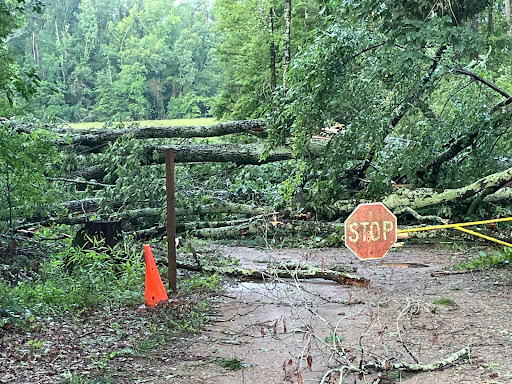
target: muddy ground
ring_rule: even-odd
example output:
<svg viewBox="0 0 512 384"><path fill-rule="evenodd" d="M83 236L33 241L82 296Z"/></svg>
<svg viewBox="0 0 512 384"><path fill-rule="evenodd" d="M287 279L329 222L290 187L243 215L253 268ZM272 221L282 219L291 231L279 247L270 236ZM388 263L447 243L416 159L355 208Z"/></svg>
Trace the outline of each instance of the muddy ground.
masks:
<svg viewBox="0 0 512 384"><path fill-rule="evenodd" d="M109 313L93 312L81 318L55 322L28 335L13 333L3 338L0 344L0 383L55 383L59 382L102 383L219 383L338 383L512 383L512 269L497 269L459 274L435 274L475 253L475 249L457 250L450 246L444 248L406 245L403 249L387 254L384 265L377 261L359 262L347 249L300 249L260 250L242 247L216 246L221 255L239 259L242 266L264 269L271 263L296 262L355 267L358 274L370 280L370 288L346 286L322 280L304 281L269 279L264 282L228 282L228 290L212 301L210 321L201 332L134 353L133 339L147 337L151 321L140 321L141 311L135 308ZM372 361L389 367L401 363L431 363L445 359L464 348L469 348L470 353L442 369L412 374L406 371L386 370L380 373L371 367ZM364 374L351 374L341 367L363 368Z"/></svg>

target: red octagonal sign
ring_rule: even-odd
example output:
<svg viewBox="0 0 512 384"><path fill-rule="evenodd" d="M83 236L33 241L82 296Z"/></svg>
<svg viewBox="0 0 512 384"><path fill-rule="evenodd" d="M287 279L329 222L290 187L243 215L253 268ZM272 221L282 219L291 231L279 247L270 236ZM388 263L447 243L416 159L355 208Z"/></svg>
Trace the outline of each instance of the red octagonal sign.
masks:
<svg viewBox="0 0 512 384"><path fill-rule="evenodd" d="M361 260L377 259L382 258L396 241L396 236L397 218L383 203L369 203L367 204L360 204L345 221L344 229L345 233L345 245Z"/></svg>

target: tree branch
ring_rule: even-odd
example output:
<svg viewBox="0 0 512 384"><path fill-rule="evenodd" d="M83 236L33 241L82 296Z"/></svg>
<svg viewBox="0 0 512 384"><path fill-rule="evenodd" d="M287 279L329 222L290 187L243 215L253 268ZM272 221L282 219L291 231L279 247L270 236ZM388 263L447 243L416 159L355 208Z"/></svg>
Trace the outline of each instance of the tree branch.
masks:
<svg viewBox="0 0 512 384"><path fill-rule="evenodd" d="M382 42L368 47L357 53L352 55L346 59L344 61L343 59L342 66L343 66L347 64L354 59L363 54L369 51L377 48L382 46L387 42Z"/></svg>
<svg viewBox="0 0 512 384"><path fill-rule="evenodd" d="M510 99L511 97L508 93L497 86L484 79L476 74L465 69L460 68L462 69L453 69L453 73L468 76L477 81L485 85L501 95L507 99Z"/></svg>
<svg viewBox="0 0 512 384"><path fill-rule="evenodd" d="M101 187L115 187L115 185L99 183L97 182L74 179L71 179L59 177L54 177L52 178L47 178L47 180L52 181L58 181L70 183L87 185Z"/></svg>
<svg viewBox="0 0 512 384"><path fill-rule="evenodd" d="M397 108L393 117L391 118L389 127L385 133L387 136L395 126L399 123L406 113L420 98L422 94L424 94L431 79L440 62L442 56L447 47L443 44L437 51L430 66L423 76L421 83L411 95L410 97L403 101L401 105ZM376 147L374 146L369 153L367 159L365 159L358 172L356 178L363 179L366 172L370 166L376 154Z"/></svg>

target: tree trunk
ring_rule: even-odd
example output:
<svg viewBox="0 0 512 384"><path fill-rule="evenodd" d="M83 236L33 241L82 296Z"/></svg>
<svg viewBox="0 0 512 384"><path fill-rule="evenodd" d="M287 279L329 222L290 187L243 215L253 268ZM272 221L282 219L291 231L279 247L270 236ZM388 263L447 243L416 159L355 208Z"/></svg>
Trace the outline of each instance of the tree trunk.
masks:
<svg viewBox="0 0 512 384"><path fill-rule="evenodd" d="M494 27L493 22L493 16L494 0L489 0L488 11L487 30L487 37L490 38L493 34Z"/></svg>
<svg viewBox="0 0 512 384"><path fill-rule="evenodd" d="M231 239L243 237L252 237L258 235L276 236L276 234L289 235L306 234L308 237L315 234L334 234L343 232L343 223L294 220L286 220L280 221L274 220L270 221L266 220L259 221L253 220L252 221L234 225L229 225L220 227L204 228L200 228L190 231L190 234L198 237L212 239Z"/></svg>
<svg viewBox="0 0 512 384"><path fill-rule="evenodd" d="M349 267L344 267L340 268L336 266L331 269L311 266L307 264L285 264L276 267L259 270L227 266L229 267L219 266L197 265L182 261L178 263L178 268L196 271L201 271L210 274L215 273L246 280L269 280L274 278L285 279L315 279L319 278L346 285L369 288L371 282L367 279L356 275L354 269Z"/></svg>
<svg viewBox="0 0 512 384"><path fill-rule="evenodd" d="M274 34L274 11L273 7L270 7L269 16L269 26L270 40L269 44L270 64L270 88L272 93L274 93L277 84L276 81L276 54Z"/></svg>
<svg viewBox="0 0 512 384"><path fill-rule="evenodd" d="M432 63L425 73L421 82L417 87L415 91L411 93L410 97L403 101L396 110L390 121L390 125L386 133L387 136L391 131L402 119L409 110L416 105L423 95L429 88L432 78L447 47L444 45L437 50ZM366 172L370 166L376 154L376 147L374 146L370 151L366 159L364 160L359 169L354 171L354 175L348 175L348 177L358 180L364 179Z"/></svg>
<svg viewBox="0 0 512 384"><path fill-rule="evenodd" d="M46 128L59 135L71 135L71 145L82 151L95 152L101 152L108 142L112 142L125 135L131 135L136 139L175 138L214 137L233 134L248 133L259 136L266 136L264 122L260 120L245 120L217 124L210 126L179 126L157 127L147 127L116 129L105 128L101 129L68 129L53 127ZM2 119L0 122L4 123L8 123L15 127L19 132L30 132L37 128L29 125L23 125L7 119Z"/></svg>
<svg viewBox="0 0 512 384"><path fill-rule="evenodd" d="M504 1L505 9L505 18L507 22L507 34L509 35L511 34L510 25L511 17L511 13L510 0L506 0Z"/></svg>
<svg viewBox="0 0 512 384"><path fill-rule="evenodd" d="M58 45L58 46L60 53L60 66L62 77L62 82L65 86L66 85L67 81L66 75L65 60L65 48L61 40L57 22L57 20L55 20L55 24L56 38Z"/></svg>
<svg viewBox="0 0 512 384"><path fill-rule="evenodd" d="M273 212L270 208L256 207L252 205L227 202L220 202L204 205L189 206L186 208L176 208L175 212L176 216L181 216L204 215L223 213L232 213L244 215L260 215ZM68 213L85 212L90 213L98 211L100 208L102 200L99 198L67 201L60 204ZM134 216L138 216L137 211L143 216L157 216L165 212L165 207L160 208L145 208L129 211ZM118 208L122 206L122 202L114 202L111 204L114 208Z"/></svg>
<svg viewBox="0 0 512 384"><path fill-rule="evenodd" d="M509 123L510 121L511 113L502 114L500 110L500 113L493 116L490 122L486 121L481 122L477 122L465 132L459 136L453 139L445 145L442 152L437 155L435 159L421 170L417 170L416 177L419 179L423 179L425 183L436 184L442 165L454 158L465 149L474 144L479 134L483 128L482 124L490 124L494 130L501 126Z"/></svg>
<svg viewBox="0 0 512 384"><path fill-rule="evenodd" d="M478 18L476 15L472 17L470 25L471 30L476 34L477 32L478 34ZM479 55L477 50L473 50L470 54L470 58L471 60L475 60L478 59L478 55Z"/></svg>
<svg viewBox="0 0 512 384"><path fill-rule="evenodd" d="M283 45L284 43L283 52L283 87L286 88L287 84L287 69L291 59L291 46L290 42L291 38L291 0L284 0L284 26L283 30L284 40Z"/></svg>
<svg viewBox="0 0 512 384"><path fill-rule="evenodd" d="M219 162L230 162L241 165L245 165L249 164L258 165L267 163L292 159L292 150L288 147L279 147L271 151L266 157L262 158L262 156L265 152L264 146L259 144L221 144L217 145L201 145L179 146L147 146L143 158L143 164L163 164L165 161L165 150L169 148L174 148L175 163ZM309 148L310 151L313 156L320 156L325 149L325 143L317 142L311 142Z"/></svg>
<svg viewBox="0 0 512 384"><path fill-rule="evenodd" d="M247 204L242 204L227 202L226 203L216 204L200 205L184 208L177 208L175 211L175 215L181 217L199 215L197 216L224 213L255 216L271 212L271 210L257 207ZM160 208L145 208L127 211L123 213L118 213L121 218L159 217L165 212L165 207Z"/></svg>
<svg viewBox="0 0 512 384"><path fill-rule="evenodd" d="M442 192L436 192L432 190L416 190L400 189L396 192L383 198L382 201L391 211L400 211L407 207L414 210L428 208L439 205L449 203L453 205L469 199L482 193L490 199L492 194L504 186L512 180L512 167L504 171L492 174L461 188L455 189L448 189ZM335 203L331 206L331 210L334 216L339 217L344 216L353 211L358 204L365 201L343 200Z"/></svg>
<svg viewBox="0 0 512 384"><path fill-rule="evenodd" d="M219 145L201 145L179 146L148 146L141 160L144 165L157 164L161 164L165 163L165 150L168 148L174 148L174 163L222 162L231 162L240 165L257 165L286 160L293 159L291 147L281 147L266 153L263 145L253 144L221 144ZM102 180L106 173L105 169L100 166L92 166L85 169L79 170L72 172L72 177L78 177L88 180ZM326 148L326 142L311 141L309 148L311 157L318 157L322 155ZM262 159L263 154L268 155Z"/></svg>

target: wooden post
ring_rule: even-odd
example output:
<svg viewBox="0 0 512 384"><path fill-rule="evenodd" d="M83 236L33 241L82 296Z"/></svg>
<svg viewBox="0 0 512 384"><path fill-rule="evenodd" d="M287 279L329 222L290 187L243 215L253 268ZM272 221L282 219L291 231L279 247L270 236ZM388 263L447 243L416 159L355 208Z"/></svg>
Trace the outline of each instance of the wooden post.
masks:
<svg viewBox="0 0 512 384"><path fill-rule="evenodd" d="M169 289L173 292L177 292L176 254L176 247L175 240L176 234L175 211L174 184L174 149L166 149L165 153L166 165L166 188L167 210L167 216L166 229L167 235L168 257L168 273Z"/></svg>

